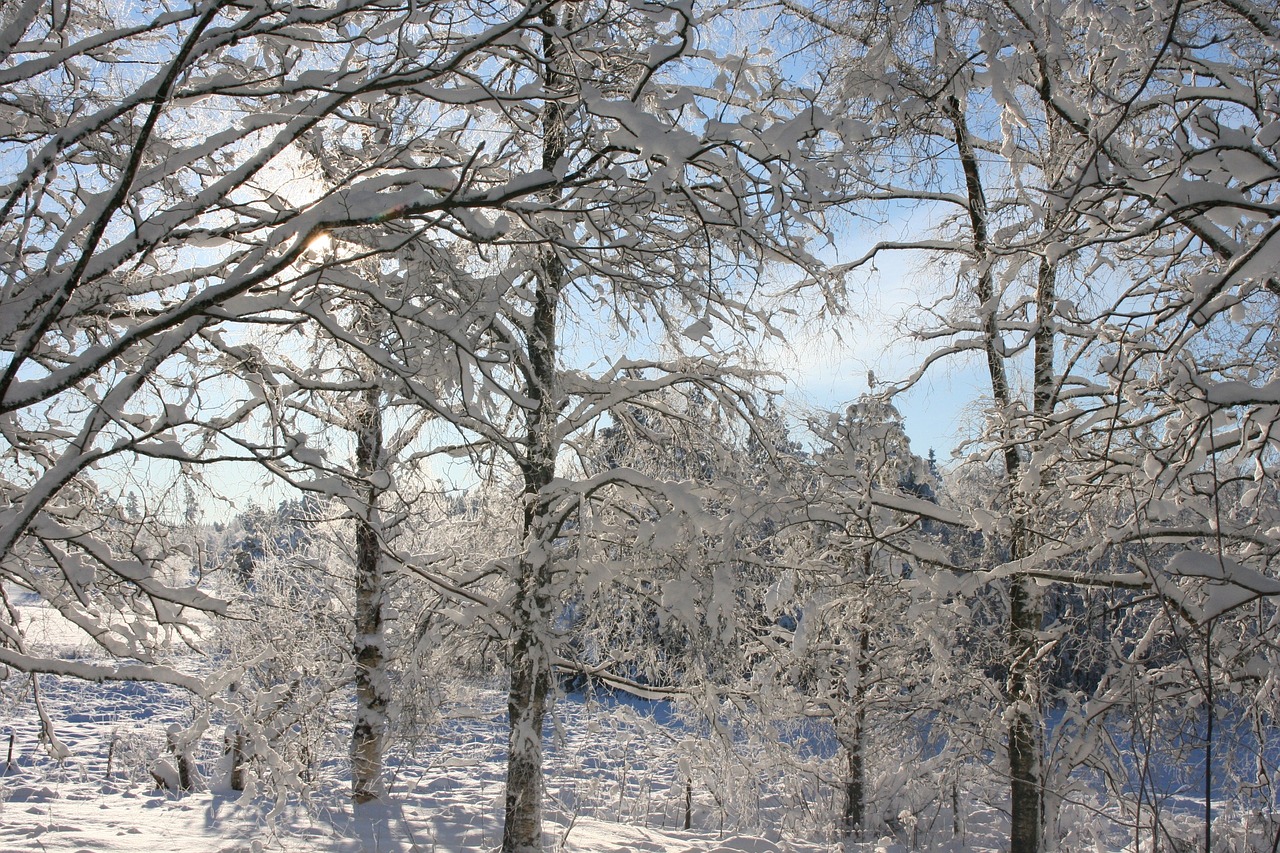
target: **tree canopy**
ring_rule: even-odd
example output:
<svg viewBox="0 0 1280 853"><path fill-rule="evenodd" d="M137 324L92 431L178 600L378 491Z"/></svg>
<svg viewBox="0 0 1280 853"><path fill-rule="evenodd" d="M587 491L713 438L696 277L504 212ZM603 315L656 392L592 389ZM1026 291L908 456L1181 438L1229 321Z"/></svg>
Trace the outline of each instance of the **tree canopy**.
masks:
<svg viewBox="0 0 1280 853"><path fill-rule="evenodd" d="M1130 9L1090 0L787 0L765 4L630 0L41 3L17 0L0 10L0 480L0 664L29 675L37 708L41 675L168 682L190 690L236 726L235 754L287 789L321 737L300 722L340 690L355 695L352 795L377 800L398 716L454 649L471 660L452 674L500 673L509 697L504 851L542 849L543 730L563 678L695 707L731 750L767 742L782 720L829 727L835 753L820 760L787 742L767 747L777 766L810 768L843 797L838 830L852 840L942 795L904 769L914 748L948 781L957 828L959 788L983 773L1007 786L1011 850L1034 853L1071 842L1063 811L1099 773L1134 837L1169 835L1151 779L1133 771L1133 739L1202 750L1203 847L1212 847L1215 801L1258 794L1274 814L1277 597L1280 235L1280 23L1273 8L1245 0L1160 0ZM749 355L782 334L781 314L822 325L855 312L877 258L907 255L940 285L901 319L923 354L910 369L823 413L799 413L771 387L787 368ZM942 471L912 450L894 400L958 363L982 366L981 429ZM201 523L233 471L251 470L291 495L291 513L241 512L218 532ZM27 637L24 606L53 609L101 650L93 661L50 653ZM265 632L226 628L285 610L333 667L313 673ZM1223 779L1214 749L1252 751L1253 771ZM1218 720L1253 721L1249 745L1222 746ZM854 222L882 224L870 245L847 245ZM445 471L460 471L465 488L448 494ZM66 750L40 707L52 749Z"/></svg>

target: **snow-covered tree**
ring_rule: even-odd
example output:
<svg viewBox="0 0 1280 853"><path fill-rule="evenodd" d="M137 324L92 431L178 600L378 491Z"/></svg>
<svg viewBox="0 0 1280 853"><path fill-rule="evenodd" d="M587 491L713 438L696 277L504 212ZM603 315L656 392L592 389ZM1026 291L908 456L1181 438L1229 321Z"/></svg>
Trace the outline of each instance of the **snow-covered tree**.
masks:
<svg viewBox="0 0 1280 853"><path fill-rule="evenodd" d="M1174 603L1198 585L1195 553L1155 566L1124 550L1119 571L1100 570L1112 548L1177 539L1223 557L1223 535L1193 534L1172 521L1123 508L1121 493L1152 495L1151 480L1200 492L1199 517L1222 514L1216 488L1193 487L1238 453L1225 419L1209 427L1214 411L1269 397L1261 372L1236 373L1261 353L1236 361L1217 340L1260 342L1240 306L1274 299L1276 75L1258 69L1274 67L1273 19L1248 3L1156 3L1125 13L1089 2L877 4L786 4L798 20L838 38L831 96L847 106L869 160L852 178L851 197L898 215L909 205L930 228L878 242L847 265L853 272L885 253L905 250L932 257L955 288L908 320L920 338L939 342L909 382L960 356L983 368L990 393L984 432L971 450L1003 467L1004 496L973 519L995 543L996 576L1007 589L1007 750L1011 782L1012 850L1035 851L1057 842L1043 837L1048 772L1044 764L1043 669L1064 634L1045 617L1053 582L1154 592ZM1269 564L1259 558L1256 571L1223 568L1214 576L1243 601L1274 593ZM1190 463L1176 476L1152 448L1168 439L1174 456ZM1173 387L1208 405L1195 415L1165 395ZM1206 639L1218 614L1199 610L1187 618ZM1130 480L1135 465L1151 468L1146 482Z"/></svg>
<svg viewBox="0 0 1280 853"><path fill-rule="evenodd" d="M237 569L219 589L233 604L234 617L216 622L207 643L226 675L219 693L210 696L210 715L225 722L222 763L215 773L213 785L287 801L289 794L325 783L322 767L333 766L330 757L342 749L343 695L351 686L352 593L354 555L343 544L342 525L333 521L327 504L313 500L284 503L273 511L253 510L247 522L254 527L252 553L243 549L244 539L237 537L230 550ZM242 517L234 521L231 532L247 521ZM247 575L240 573L246 560L250 570Z"/></svg>
<svg viewBox="0 0 1280 853"><path fill-rule="evenodd" d="M660 482L621 468L576 481L557 479L571 462L560 455L611 412L671 387L700 387L732 409L743 409L735 383L751 378L717 351L714 335L736 335L767 322L766 311L745 299L766 265L782 259L808 265L800 219L821 204L827 188L818 155L826 118L783 96L766 69L705 53L691 54L690 41L703 22L682 6L562 4L543 10L536 25L520 33L492 93L501 110L487 121L500 151L521 156L485 167L490 180L531 184L527 196L501 205L501 215L466 223L477 252L467 271L485 299L487 322L452 340L445 358L459 366L456 394L429 402L435 414L458 428L465 446L476 460L502 459L520 482L522 546L499 562L504 584L488 603L508 642L510 740L504 850L541 849L541 738L557 659L555 629L560 608L580 583L578 564L565 550L569 530L586 505L637 492L679 526L688 523L688 485ZM599 371L589 371L563 346L567 333L633 329L647 324L671 349L616 347ZM745 71L732 100L713 89L694 89L675 75L724 74L726 64ZM453 580L449 591L468 607L486 606ZM487 574L474 564L457 577L474 580ZM709 354L693 357L680 351L703 345Z"/></svg>
<svg viewBox="0 0 1280 853"><path fill-rule="evenodd" d="M347 123L353 101L407 92L417 106L451 104L454 95L423 96L414 87L470 86L467 69L522 23L537 19L538 7L517 7L487 17L486 9L373 2L293 7L153 3L77 5L48 17L27 3L4 12L2 142L7 162L0 345L7 357L0 372L0 409L7 453L0 551L6 579L39 594L116 656L141 662L124 668L72 667L29 654L15 625L0 652L14 668L105 677L160 678L200 689L196 680L152 665L151 632L131 633L123 626L156 623L187 632L184 608L223 609L172 567L182 554L180 547L142 545L152 536L108 537L118 481L202 478L216 492L218 478L205 463L236 458L257 461L278 456L282 447L256 438L255 418L270 420L271 404L238 381L260 371L253 348L244 346L235 321L294 306L309 284L298 264L325 230L344 223L379 218L435 217L457 207L489 207L497 201L471 182L471 152L452 159L448 150L467 120L426 133L425 151L389 142L400 175L434 176L421 183L398 183L366 158L317 191L299 171L298 146L319 127ZM157 529L166 511L154 497L134 523ZM467 202L436 192L448 182Z"/></svg>
<svg viewBox="0 0 1280 853"><path fill-rule="evenodd" d="M368 519L383 481L366 440L347 485L319 482L326 461L296 410L318 389L254 340L255 328L275 326L337 340L370 370L362 383L342 382L365 440L376 432L368 415L387 400L411 400L421 418L438 417L456 431L455 450L506 458L522 477L525 544L501 565L509 584L501 597L472 596L474 575L420 573L451 597L493 609L510 645L512 734L507 849L539 848L539 741L552 662L547 636L554 619L554 549L569 506L604 487L556 487L558 450L621 400L676 382L722 383L726 358L618 359L594 376L572 369L560 342L571 319L585 328L641 328L714 348L722 328L768 327L767 314L747 299L765 264L782 258L811 263L799 234L832 187L819 156L829 120L760 61L691 48L703 14L682 3L427 3L364 0L305 6L141 3L76 5L48 17L28 3L4 11L0 142L11 165L0 237L4 245L0 319L0 414L7 444L0 554L7 579L40 594L116 655L150 663L153 632L128 627L157 622L186 633L184 608L223 609L171 566L181 551L124 535L113 540L107 468L200 478L217 492L216 463L237 460L261 464L308 489L353 499L352 514ZM201 690L198 680L159 667L67 665L29 654L15 625L2 648L5 663L23 670L168 679ZM362 337L331 306L335 281L344 282L381 334ZM369 554L391 550L373 523L360 528ZM398 287L410 277L429 287Z"/></svg>

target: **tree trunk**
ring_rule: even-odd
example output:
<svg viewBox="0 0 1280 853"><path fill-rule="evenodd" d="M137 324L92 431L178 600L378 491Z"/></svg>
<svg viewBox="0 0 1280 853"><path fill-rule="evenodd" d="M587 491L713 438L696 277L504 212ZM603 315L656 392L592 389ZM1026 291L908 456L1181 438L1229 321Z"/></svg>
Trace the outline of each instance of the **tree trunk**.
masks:
<svg viewBox="0 0 1280 853"><path fill-rule="evenodd" d="M242 728L237 724L228 728L225 738L224 749L229 755L230 769L228 784L230 790L241 792L245 790L246 780L246 772L245 735Z"/></svg>
<svg viewBox="0 0 1280 853"><path fill-rule="evenodd" d="M852 699L853 711L852 727L844 738L843 746L846 754L846 798L843 828L849 837L866 830L865 797L865 761L866 749L865 738L868 697L868 682L871 674L869 615L863 610L857 627L858 633L855 665L858 676ZM872 551L868 549L863 552L862 581L865 587L870 583L872 564Z"/></svg>
<svg viewBox="0 0 1280 853"><path fill-rule="evenodd" d="M1031 580L1017 575L1010 583L1010 617L1008 698L1013 707L1008 732L1011 787L1011 824L1010 853L1038 853L1042 846L1043 789L1039 730L1040 710L1034 661L1042 615Z"/></svg>
<svg viewBox="0 0 1280 853"><path fill-rule="evenodd" d="M527 526L526 540L531 555L520 561L518 568L520 586L514 606L508 709L509 721L508 757L503 844L503 853L539 853L542 849L541 785L542 781L542 730L547 709L551 666L548 646L550 565L549 556L539 539L540 526ZM527 518L533 510L526 510Z"/></svg>
<svg viewBox="0 0 1280 853"><path fill-rule="evenodd" d="M363 393L356 417L356 474L362 481L363 515L356 520L355 609L354 643L356 708L351 745L352 777L352 797L358 804L380 797L389 699L389 687L385 666L383 612L386 596L378 522L377 500L381 492L376 483L383 454L383 434L380 390L374 386Z"/></svg>
<svg viewBox="0 0 1280 853"><path fill-rule="evenodd" d="M540 250L533 288L533 311L527 339L527 368L526 449L521 465L524 487L524 554L516 566L510 663L508 764L502 853L539 853L542 849L541 785L542 781L542 731L548 704L552 660L550 644L553 529L550 499L546 491L554 477L558 450L556 431L559 407L557 363L558 308L566 271L554 242L559 232L548 222L545 247ZM542 168L552 170L567 151L565 116L559 100L547 100L542 113ZM559 23L556 10L552 7L543 13L544 84L549 92L557 92L565 82L557 66L560 49L553 34ZM547 200L553 201L558 193L552 191Z"/></svg>
<svg viewBox="0 0 1280 853"><path fill-rule="evenodd" d="M842 826L847 836L854 837L865 829L865 779L863 747L861 724L855 724L856 731L845 745L847 775L845 785L846 800Z"/></svg>
<svg viewBox="0 0 1280 853"><path fill-rule="evenodd" d="M1011 812L1010 853L1040 853L1042 848L1043 786L1039 737L1040 711L1035 656L1042 617L1035 591L1026 577L1017 574L1009 580L1010 614L1008 628L1009 674L1005 697L1011 708L1008 734ZM965 179L974 250L980 262L975 290L983 332L983 343L996 412L1001 421L1004 466L1012 517L1012 529L1008 543L1010 560L1017 560L1030 553L1026 523L1030 496L1019 494L1023 462L1008 419L1013 416L1014 408L998 319L1000 295L996 292L988 234L988 213L977 155L972 143L962 105L955 96L947 96L944 107L955 131L955 139ZM1052 409L1051 387L1053 327L1041 312L1042 323L1035 336L1034 407ZM1052 303L1053 269L1045 263L1041 266L1037 297L1039 312Z"/></svg>

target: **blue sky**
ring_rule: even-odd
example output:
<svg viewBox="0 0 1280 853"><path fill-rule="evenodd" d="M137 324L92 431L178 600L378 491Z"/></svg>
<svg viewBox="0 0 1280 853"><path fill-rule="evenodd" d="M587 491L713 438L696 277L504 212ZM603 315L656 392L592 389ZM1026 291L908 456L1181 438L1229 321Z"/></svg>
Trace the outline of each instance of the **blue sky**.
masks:
<svg viewBox="0 0 1280 853"><path fill-rule="evenodd" d="M789 377L784 387L784 395L796 415L805 409L836 410L868 391L868 371L873 371L878 381L893 381L909 373L908 347L866 333L856 345L837 340L834 335L826 335L814 343L804 346L795 362L789 365L782 365ZM972 434L978 426L972 404L983 395L981 365L967 363L941 367L895 400L915 452L924 457L930 448L934 449L940 463L946 463L954 448Z"/></svg>
<svg viewBox="0 0 1280 853"><path fill-rule="evenodd" d="M834 319L803 318L784 330L788 345L768 344L760 354L765 363L786 376L782 389L789 407L802 421L804 409L833 411L869 392L869 373L874 373L879 389L908 377L939 342L915 343L901 327L903 323L921 325L921 304L936 300L950 290L953 283L940 281L941 269L920 264L920 254L910 252L886 253L849 281L843 316ZM917 385L894 399L915 452L923 456L933 447L940 463L946 463L955 447L974 435L980 424L979 405L989 393L985 369L976 352L966 357L954 356L935 365ZM839 237L840 245L832 247L832 264L848 259L838 255L858 255L881 235L859 232Z"/></svg>

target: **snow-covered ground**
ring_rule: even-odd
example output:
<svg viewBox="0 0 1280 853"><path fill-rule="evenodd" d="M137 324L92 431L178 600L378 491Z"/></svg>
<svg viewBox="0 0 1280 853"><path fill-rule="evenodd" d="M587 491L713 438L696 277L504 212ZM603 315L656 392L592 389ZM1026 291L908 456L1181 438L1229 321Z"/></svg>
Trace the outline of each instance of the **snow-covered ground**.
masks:
<svg viewBox="0 0 1280 853"><path fill-rule="evenodd" d="M51 758L24 678L14 673L0 692L0 850L78 853L285 851L480 851L500 847L504 760L503 697L495 685L476 686L455 697L442 721L395 751L386 802L354 808L346 797L341 755L323 763L322 773L307 794L283 801L210 788L220 760L219 726L211 724L193 753L199 777L195 791L178 794L158 786L156 777L174 773L166 736L171 727L186 729L203 709L181 690L151 684L90 682L44 677L39 682L43 704L70 756L59 762ZM607 708L578 696L562 700L547 738L546 841L549 851L690 851L818 851L827 845L777 838L769 839L723 830L714 802L700 790L694 800L694 829L682 830L685 804L671 737L640 707L609 701ZM78 631L33 599L21 609L31 647L66 658L97 658Z"/></svg>
<svg viewBox="0 0 1280 853"><path fill-rule="evenodd" d="M402 736L390 760L388 795L382 803L354 808L346 797L345 760L340 753L320 759L306 792L278 801L266 795L218 790L222 723L211 717L192 753L198 777L195 790L179 794L158 786L156 778L175 775L167 740L170 730L187 730L210 709L179 689L132 683L95 684L74 679L41 678L41 697L68 756L62 762L51 759L25 679L14 673L0 687L0 850L93 853L277 851L492 851L500 847L505 743L502 691L492 683L455 689L443 715L407 743ZM700 781L692 787L691 829L684 831L687 767L694 730L671 721L666 706L572 694L560 700L546 738L546 850L582 853L698 853L712 851L815 853L842 849L830 832L839 798L830 786L805 802L802 787L782 776L733 787L753 772L747 755L739 767L720 767L722 789ZM843 849L849 853L996 851L1004 848L1007 820L998 809L1004 792L971 790L960 793L962 820L954 821L948 808L934 808ZM1100 815L1098 804L1082 803L1064 824L1064 850L1125 851L1130 839ZM29 639L48 654L94 657L77 634L33 601L23 608Z"/></svg>
<svg viewBox="0 0 1280 853"><path fill-rule="evenodd" d="M0 780L0 849L105 853L151 851L452 851L493 850L501 841L503 748L496 690L476 690L477 706L454 708L458 715L418 749L400 754L386 803L354 808L342 797L341 779L317 787L309 799L284 803L203 789L180 795L158 788L149 771L166 764L164 744L167 725L190 720L190 703L181 693L137 685L97 685L45 680L44 699L72 756L59 764L47 758L30 703L4 709L0 724L13 741L13 758ZM571 851L653 851L818 851L825 845L720 832L716 818L701 801L694 813L697 829L677 829L683 820L683 793L672 789L670 768L646 772L644 749L635 730L628 748L621 749L616 734L627 727L588 725L585 708L568 701L548 759L548 849ZM207 748L198 765L208 770L215 762ZM631 712L615 708L615 718Z"/></svg>

